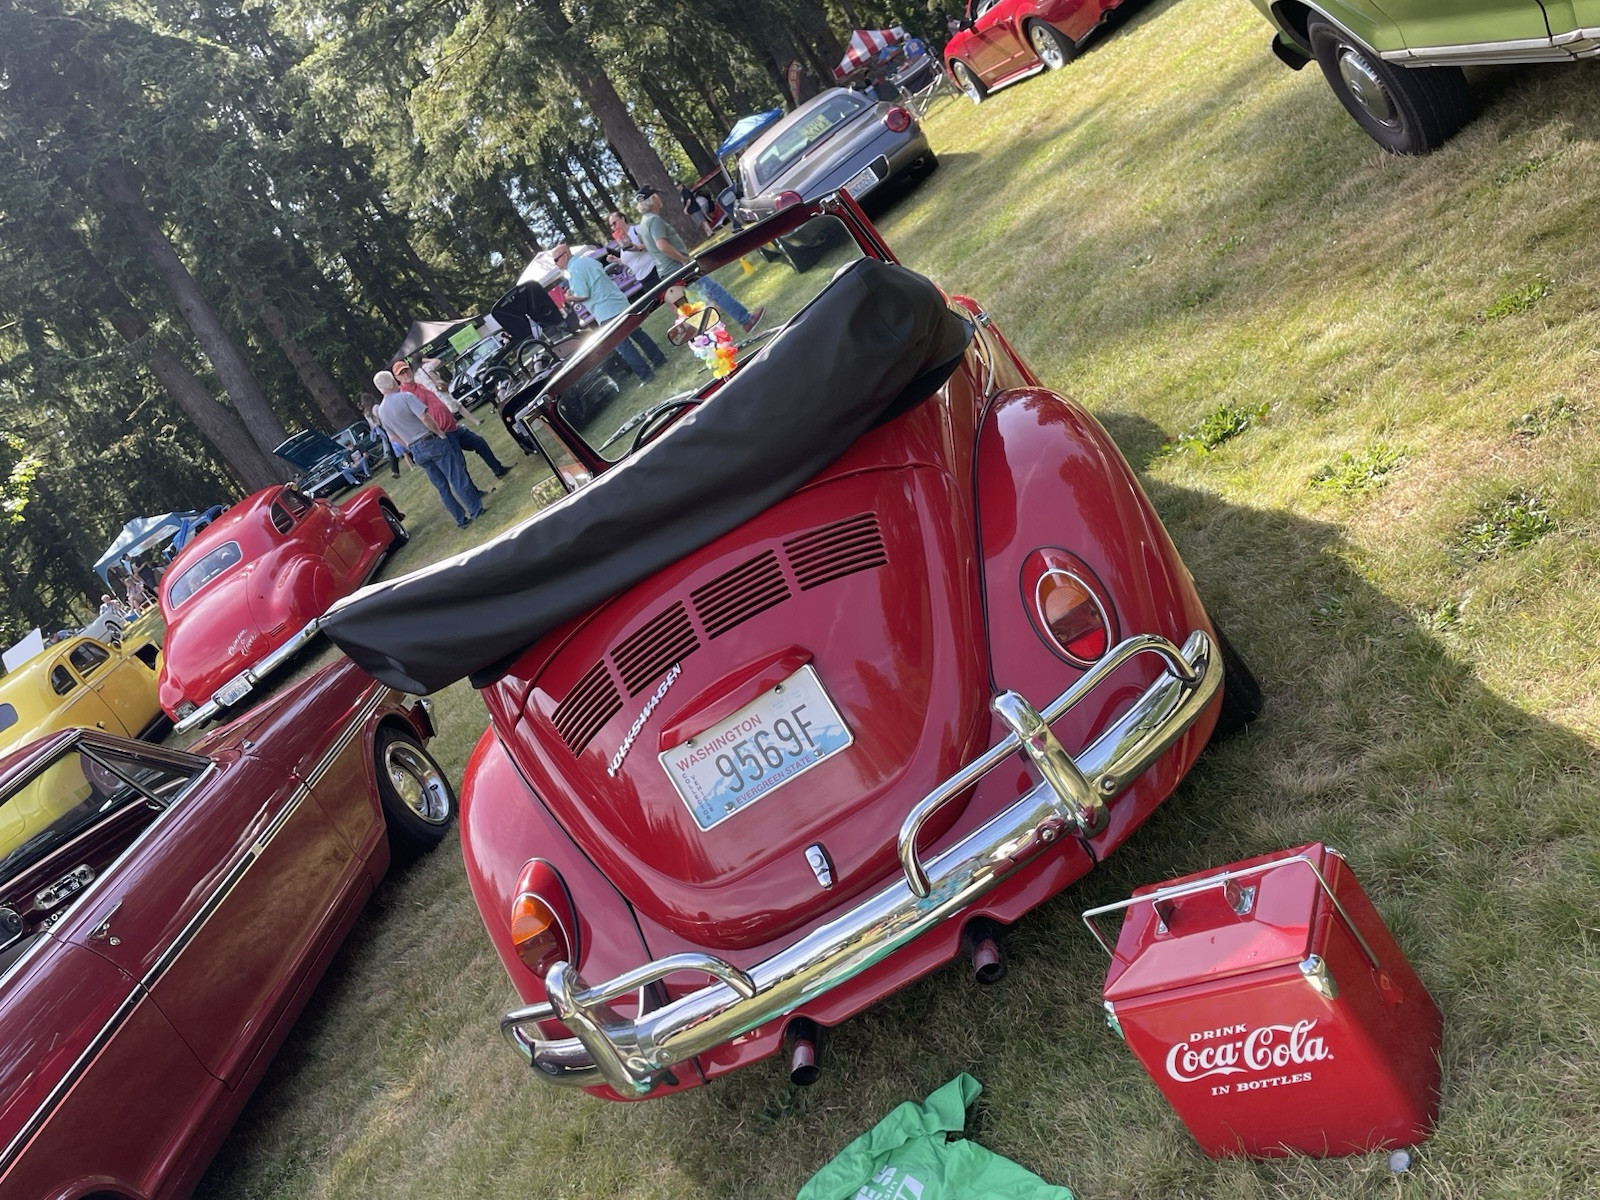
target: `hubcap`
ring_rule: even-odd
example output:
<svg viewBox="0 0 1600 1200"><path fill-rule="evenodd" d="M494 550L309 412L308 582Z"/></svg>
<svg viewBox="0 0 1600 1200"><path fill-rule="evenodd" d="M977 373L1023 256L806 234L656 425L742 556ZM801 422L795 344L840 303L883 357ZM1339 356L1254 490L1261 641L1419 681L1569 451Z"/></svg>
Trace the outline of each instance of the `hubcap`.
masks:
<svg viewBox="0 0 1600 1200"><path fill-rule="evenodd" d="M1338 63L1341 79L1347 89L1368 115L1382 124L1393 125L1396 121L1395 113L1388 93L1370 63L1352 47L1341 47Z"/></svg>
<svg viewBox="0 0 1600 1200"><path fill-rule="evenodd" d="M430 824L443 824L449 819L450 807L448 786L432 762L413 747L403 742L392 742L385 749L385 771L398 796L408 809Z"/></svg>
<svg viewBox="0 0 1600 1200"><path fill-rule="evenodd" d="M959 65L956 70L958 81L962 89L974 103L978 101L979 97L975 81L969 71L964 65Z"/></svg>
<svg viewBox="0 0 1600 1200"><path fill-rule="evenodd" d="M1032 31L1031 38L1036 54L1049 70L1059 69L1065 62L1060 46L1044 26L1035 26Z"/></svg>

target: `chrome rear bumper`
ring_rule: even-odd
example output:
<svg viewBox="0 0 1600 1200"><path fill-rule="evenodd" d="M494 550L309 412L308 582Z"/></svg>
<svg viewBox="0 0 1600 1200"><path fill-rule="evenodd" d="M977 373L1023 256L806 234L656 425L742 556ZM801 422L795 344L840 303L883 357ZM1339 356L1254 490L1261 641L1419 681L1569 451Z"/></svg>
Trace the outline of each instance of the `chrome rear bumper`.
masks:
<svg viewBox="0 0 1600 1200"><path fill-rule="evenodd" d="M994 709L1014 731L939 786L910 811L899 833L903 875L847 912L759 964L742 970L709 954L680 954L653 961L594 987L586 983L571 963L559 962L546 975L547 1001L512 1010L501 1018L501 1031L545 1080L567 1086L609 1084L623 1096L648 1094L664 1070L801 1006L862 972L969 905L1066 834L1093 834L1106 825L1106 806L1188 729L1222 687L1222 668L1211 637L1197 629L1180 649L1163 638L1145 634L1121 642L1071 687L1038 712L1013 692L994 698ZM916 846L919 829L932 813L1019 751L1045 776L1014 804L924 863ZM1129 659L1145 653L1163 658L1167 667L1126 712L1075 758L1067 754L1047 728ZM617 1014L611 1003L681 970L703 972L715 982L632 1019ZM576 1036L559 1039L540 1038L535 1022L559 1020Z"/></svg>
<svg viewBox="0 0 1600 1200"><path fill-rule="evenodd" d="M186 732L210 720L226 709L236 705L253 691L260 682L286 663L320 632L320 618L314 618L282 645L255 664L233 677L204 704L174 724L175 732ZM225 699L221 698L231 691L235 693Z"/></svg>

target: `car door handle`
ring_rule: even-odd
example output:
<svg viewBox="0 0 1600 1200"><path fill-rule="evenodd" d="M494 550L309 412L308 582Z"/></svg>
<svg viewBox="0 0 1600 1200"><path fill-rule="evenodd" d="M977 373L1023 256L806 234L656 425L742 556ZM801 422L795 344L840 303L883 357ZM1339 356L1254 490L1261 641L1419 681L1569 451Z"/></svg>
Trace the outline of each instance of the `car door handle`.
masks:
<svg viewBox="0 0 1600 1200"><path fill-rule="evenodd" d="M107 913L102 922L87 936L91 940L105 941L110 946L120 946L120 939L110 933L111 919L120 907L122 902L118 900Z"/></svg>

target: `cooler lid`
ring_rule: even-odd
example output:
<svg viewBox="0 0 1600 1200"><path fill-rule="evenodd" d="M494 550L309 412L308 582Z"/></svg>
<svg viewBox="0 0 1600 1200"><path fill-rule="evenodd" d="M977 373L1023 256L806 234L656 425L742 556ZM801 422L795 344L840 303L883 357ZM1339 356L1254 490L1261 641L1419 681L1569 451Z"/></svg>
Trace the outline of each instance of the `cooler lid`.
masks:
<svg viewBox="0 0 1600 1200"><path fill-rule="evenodd" d="M1299 856L1304 855L1322 871L1326 849L1317 842L1291 850L1265 855L1137 890L1127 908L1102 995L1109 1001L1130 1000L1224 978L1296 964L1312 953L1315 932L1325 901L1316 874Z"/></svg>

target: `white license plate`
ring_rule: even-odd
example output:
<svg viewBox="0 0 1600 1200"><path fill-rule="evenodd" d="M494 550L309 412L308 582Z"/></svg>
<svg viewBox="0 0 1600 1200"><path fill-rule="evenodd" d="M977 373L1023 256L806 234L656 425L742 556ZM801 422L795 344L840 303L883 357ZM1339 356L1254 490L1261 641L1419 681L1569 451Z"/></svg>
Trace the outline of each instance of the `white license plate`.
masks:
<svg viewBox="0 0 1600 1200"><path fill-rule="evenodd" d="M852 198L858 198L875 186L878 181L877 175L871 166L869 166L846 182L845 189Z"/></svg>
<svg viewBox="0 0 1600 1200"><path fill-rule="evenodd" d="M852 745L853 736L822 687L814 669L809 664L725 720L660 755L658 759L701 830L707 830L826 759Z"/></svg>

